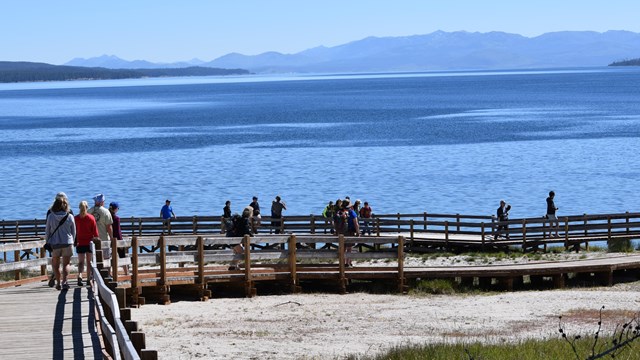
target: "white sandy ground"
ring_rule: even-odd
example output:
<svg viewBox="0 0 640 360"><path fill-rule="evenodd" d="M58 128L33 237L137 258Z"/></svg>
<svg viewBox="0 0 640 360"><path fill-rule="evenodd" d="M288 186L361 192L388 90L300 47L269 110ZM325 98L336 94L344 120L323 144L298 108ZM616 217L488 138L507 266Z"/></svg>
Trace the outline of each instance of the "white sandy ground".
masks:
<svg viewBox="0 0 640 360"><path fill-rule="evenodd" d="M260 296L251 299L241 298L212 299L206 302L180 301L167 306L147 305L133 311L133 316L146 334L147 348L157 349L161 359L339 359L351 354L370 355L382 352L396 344L473 341L492 342L514 341L530 338L552 338L558 336L558 316L562 314L569 334L585 334L596 331L599 309L605 305L603 323L606 333L611 333L614 326L629 320L640 311L640 281L612 286L565 290L529 291L494 293L475 295L378 295L355 293L346 295L326 294L310 294L275 296ZM459 264L470 263L454 260L432 259L420 264L430 266L434 262Z"/></svg>

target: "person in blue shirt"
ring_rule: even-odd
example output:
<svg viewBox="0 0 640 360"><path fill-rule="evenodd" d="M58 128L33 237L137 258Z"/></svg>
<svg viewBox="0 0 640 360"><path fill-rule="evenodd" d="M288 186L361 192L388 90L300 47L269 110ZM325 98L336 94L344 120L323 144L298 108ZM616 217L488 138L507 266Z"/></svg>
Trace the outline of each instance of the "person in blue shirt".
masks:
<svg viewBox="0 0 640 360"><path fill-rule="evenodd" d="M176 218L175 212L174 214L171 204L171 201L167 199L165 202L165 205L161 208L160 212L160 216L162 217L164 226L169 226L171 218ZM169 233L171 233L170 228L169 229Z"/></svg>

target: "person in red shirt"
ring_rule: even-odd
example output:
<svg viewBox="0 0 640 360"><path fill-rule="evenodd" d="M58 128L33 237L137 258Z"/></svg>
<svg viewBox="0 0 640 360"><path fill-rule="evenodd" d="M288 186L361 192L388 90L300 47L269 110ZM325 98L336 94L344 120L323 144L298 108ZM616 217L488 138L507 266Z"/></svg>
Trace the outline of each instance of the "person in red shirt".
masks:
<svg viewBox="0 0 640 360"><path fill-rule="evenodd" d="M369 236L370 234L371 236L370 220L369 220L372 216L372 210L368 202L365 201L364 204L363 208L360 209L360 213L359 214L361 219L363 219L363 224L362 235L364 236L365 232L367 232Z"/></svg>
<svg viewBox="0 0 640 360"><path fill-rule="evenodd" d="M75 245L78 256L78 286L83 286L82 272L84 272L85 260L87 264L86 273L86 280L89 281L91 277L91 264L92 254L90 244L94 238L99 238L98 228L94 216L88 212L88 203L85 201L81 201L79 205L80 213L74 217L76 224L76 238Z"/></svg>

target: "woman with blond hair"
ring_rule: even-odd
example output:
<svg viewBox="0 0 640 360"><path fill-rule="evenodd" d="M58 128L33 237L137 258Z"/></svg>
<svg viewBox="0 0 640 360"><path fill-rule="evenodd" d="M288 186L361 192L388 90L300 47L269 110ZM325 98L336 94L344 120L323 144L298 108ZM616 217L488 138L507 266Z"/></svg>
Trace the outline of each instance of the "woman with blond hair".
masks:
<svg viewBox="0 0 640 360"><path fill-rule="evenodd" d="M82 272L84 272L85 260L86 262L86 278L88 282L91 278L91 264L92 254L90 245L92 240L99 237L96 220L92 214L88 213L88 202L83 200L79 204L80 213L74 217L75 219L77 234L75 245L78 256L78 286L83 286Z"/></svg>
<svg viewBox="0 0 640 360"><path fill-rule="evenodd" d="M51 247L52 264L56 286L56 290L69 289L67 281L69 270L68 268L73 251L72 246L74 243L76 232L74 217L70 215L68 199L60 197L55 200L50 213L47 215L45 231L47 244ZM62 271L59 269L62 264Z"/></svg>

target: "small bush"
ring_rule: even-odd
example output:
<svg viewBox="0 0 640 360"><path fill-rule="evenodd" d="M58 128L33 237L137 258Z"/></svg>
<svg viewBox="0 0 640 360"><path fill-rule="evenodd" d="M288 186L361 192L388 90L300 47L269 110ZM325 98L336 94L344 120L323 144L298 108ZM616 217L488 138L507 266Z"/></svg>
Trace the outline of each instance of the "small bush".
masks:
<svg viewBox="0 0 640 360"><path fill-rule="evenodd" d="M456 293L455 287L453 281L444 279L435 279L433 280L422 280L417 283L415 288L410 292L413 294L452 294Z"/></svg>

